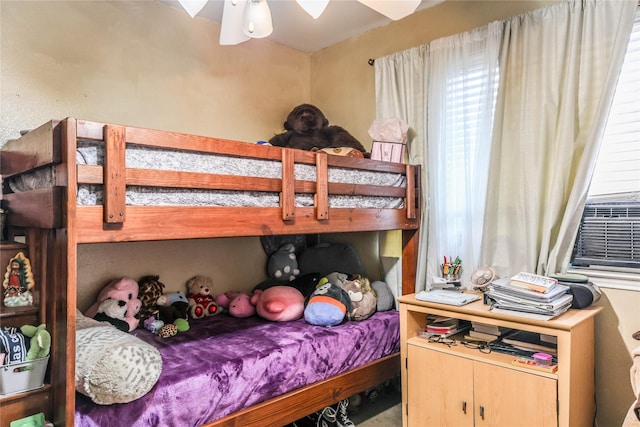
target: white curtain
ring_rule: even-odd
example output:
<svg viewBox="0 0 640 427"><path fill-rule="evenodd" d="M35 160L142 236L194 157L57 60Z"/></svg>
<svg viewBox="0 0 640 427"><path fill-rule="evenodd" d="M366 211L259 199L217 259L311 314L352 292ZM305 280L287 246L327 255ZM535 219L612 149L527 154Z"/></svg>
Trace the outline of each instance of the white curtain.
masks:
<svg viewBox="0 0 640 427"><path fill-rule="evenodd" d="M522 270L547 274L565 270L567 266L598 151L599 144L633 23L636 1L570 0L462 34L434 41L426 45L375 60L377 118L400 117L407 121L413 130L409 161L423 165L423 210L416 291L425 289L427 278L437 273L443 256L460 256L463 261L463 282L477 266L492 265L500 277ZM491 89L496 53L499 59L499 86L492 127L490 110L494 107ZM460 109L458 96L475 98L472 109ZM465 82L473 76L480 80L475 93Z"/></svg>
<svg viewBox="0 0 640 427"><path fill-rule="evenodd" d="M429 226L427 278L442 275L440 270L445 256L449 259L459 257L462 261L461 283L466 286L468 278L479 262L488 175L488 161L490 152L492 123L498 75L498 62L502 32L502 23L497 22L468 32L432 41L430 45L427 109L427 173L429 177Z"/></svg>
<svg viewBox="0 0 640 427"><path fill-rule="evenodd" d="M425 102L426 92L428 46L424 45L376 59L374 64L375 70L376 104L376 119L395 118L403 119L410 127L408 134L408 155L410 164L425 165L426 127L426 106ZM423 203L420 233L420 242L427 242L428 218L427 212L428 184L426 171L423 167L422 180L422 199ZM426 245L420 245L417 283L424 283L426 268ZM397 297L402 294L401 283L396 274L396 280L389 284ZM396 266L388 265L384 270L397 271L401 270ZM389 258L383 262L390 264ZM401 260L397 257L396 262ZM388 282L393 278L389 277Z"/></svg>
<svg viewBox="0 0 640 427"><path fill-rule="evenodd" d="M600 142L634 19L636 0L616 1L583 0L566 2L506 20L500 63L500 80L494 127L490 176L487 195L487 211L482 243L482 262L495 267L498 275L508 275L518 271L534 271L540 274L551 274L566 269L596 160Z"/></svg>

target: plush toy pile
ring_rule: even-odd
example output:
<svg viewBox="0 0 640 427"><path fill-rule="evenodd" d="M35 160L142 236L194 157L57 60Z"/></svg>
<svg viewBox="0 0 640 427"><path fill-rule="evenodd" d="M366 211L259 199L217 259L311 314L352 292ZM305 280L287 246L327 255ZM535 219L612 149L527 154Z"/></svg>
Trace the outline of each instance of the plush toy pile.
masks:
<svg viewBox="0 0 640 427"><path fill-rule="evenodd" d="M173 336L190 328L188 321L188 301L183 291L164 293L165 284L159 281L159 276L155 275L148 275L138 280L140 293L139 297L142 302L142 308L138 315L143 327L153 333L165 338Z"/></svg>
<svg viewBox="0 0 640 427"><path fill-rule="evenodd" d="M270 254L267 267L269 278L255 287L250 300L259 316L271 321L286 321L295 320L303 317L307 323L320 326L335 326L349 320L354 321L365 320L378 311L384 311L393 308L394 302L392 293L386 283L378 281L374 282L375 286L362 274L363 268L353 248L345 244L325 245L304 249L301 257L303 261L299 266L294 244L284 242L277 250ZM336 271L326 272L332 264L351 272L349 274Z"/></svg>
<svg viewBox="0 0 640 427"><path fill-rule="evenodd" d="M158 275L148 275L141 278L138 282L126 276L109 282L100 292L97 301L83 314L88 317L103 322L107 322L125 332L130 332L139 327L144 328L163 337L169 337L189 329L189 301L183 291L164 292L165 284L160 281Z"/></svg>
<svg viewBox="0 0 640 427"><path fill-rule="evenodd" d="M110 282L101 291L96 302L85 312L85 316L96 320L108 322L124 332L129 332L140 326L164 338L173 336L190 328L189 319L200 319L226 312L231 316L241 318L257 315L267 320L281 322L304 318L310 324L321 326L335 326L347 321L360 321L368 318L377 311L391 310L394 306L394 296L386 283L379 281L371 283L364 275L364 269L357 255L351 246L343 244L323 244L312 247L301 246L287 240L271 245L266 267L268 278L254 287L252 291L230 290L214 296L212 278L200 275L193 276L185 282L187 291L165 292L166 285L160 281L158 275L146 275L137 282L125 276Z"/></svg>

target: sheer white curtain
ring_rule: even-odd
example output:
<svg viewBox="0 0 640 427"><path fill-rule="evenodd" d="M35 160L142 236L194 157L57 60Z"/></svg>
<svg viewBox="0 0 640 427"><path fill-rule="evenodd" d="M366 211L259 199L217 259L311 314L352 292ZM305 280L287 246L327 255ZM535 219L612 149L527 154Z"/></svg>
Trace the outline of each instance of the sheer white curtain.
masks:
<svg viewBox="0 0 640 427"><path fill-rule="evenodd" d="M427 70L428 46L423 45L408 50L392 54L375 60L376 118L381 119L397 117L403 119L410 127L408 138L409 163L414 164L424 165L426 140L426 106L425 102ZM401 270L397 264L401 260L399 258L392 260L382 260L386 270L396 271L395 280L391 276L386 279L397 297L401 294ZM420 242L427 242L427 215L426 202L428 198L428 186L427 175L424 169L422 174L423 202L420 235ZM421 243L420 248L417 283L424 283L426 259L426 246Z"/></svg>
<svg viewBox="0 0 640 427"><path fill-rule="evenodd" d="M437 40L427 45L394 54L376 60L376 86L377 118L401 117L411 125L409 156L410 163L423 165L423 213L420 233L419 258L416 291L428 288L429 278L440 273L439 261L443 256L460 257L463 262L463 283L477 265L481 240L491 127L497 80L497 69L502 23L493 23L473 31Z"/></svg>
<svg viewBox="0 0 640 427"><path fill-rule="evenodd" d="M495 267L499 275L507 275L521 270L549 274L566 269L596 160L600 142L634 19L636 0L612 1L583 0L565 2L507 20L500 62L500 80L494 128L490 176L487 195L487 211L482 243L482 262Z"/></svg>
<svg viewBox="0 0 640 427"><path fill-rule="evenodd" d="M427 279L440 275L440 266L444 257L451 258L459 257L462 261L462 283L466 285L469 276L477 266L479 260L487 184L493 114L498 78L498 62L502 32L502 23L496 22L475 30L436 40L429 43L430 51L428 73L427 162L426 172L429 177L429 191L430 195Z"/></svg>

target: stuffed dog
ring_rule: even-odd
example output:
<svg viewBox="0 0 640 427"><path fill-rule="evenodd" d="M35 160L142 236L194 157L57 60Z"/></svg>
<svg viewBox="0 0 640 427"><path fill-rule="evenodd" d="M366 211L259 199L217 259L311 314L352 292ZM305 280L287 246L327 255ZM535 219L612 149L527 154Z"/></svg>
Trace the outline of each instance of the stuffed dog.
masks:
<svg viewBox="0 0 640 427"><path fill-rule="evenodd" d="M288 115L284 125L285 132L273 136L269 141L271 145L283 147L295 148L310 151L314 151L327 148L350 147L365 153L366 151L362 144L346 130L340 126L330 125L328 120L319 108L310 104L301 104L293 109Z"/></svg>

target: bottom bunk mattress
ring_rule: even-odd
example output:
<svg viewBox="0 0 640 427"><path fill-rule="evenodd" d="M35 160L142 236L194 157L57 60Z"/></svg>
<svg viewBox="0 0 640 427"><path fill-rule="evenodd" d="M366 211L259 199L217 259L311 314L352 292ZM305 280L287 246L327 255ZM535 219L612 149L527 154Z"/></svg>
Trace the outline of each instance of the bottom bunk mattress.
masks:
<svg viewBox="0 0 640 427"><path fill-rule="evenodd" d="M132 333L158 349L162 357L162 372L155 386L143 397L125 404L97 405L86 396L76 393L75 426L110 426L116 420L126 420L126 424L132 426L195 426L215 420L242 409L307 385L323 380L399 351L399 315L396 310L375 313L368 320L348 322L331 328L311 325L302 320L287 322L271 322L258 317L234 318L226 314L190 321L190 330L165 339L140 328Z"/></svg>

